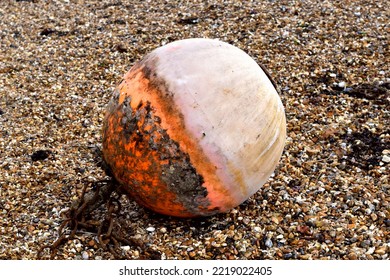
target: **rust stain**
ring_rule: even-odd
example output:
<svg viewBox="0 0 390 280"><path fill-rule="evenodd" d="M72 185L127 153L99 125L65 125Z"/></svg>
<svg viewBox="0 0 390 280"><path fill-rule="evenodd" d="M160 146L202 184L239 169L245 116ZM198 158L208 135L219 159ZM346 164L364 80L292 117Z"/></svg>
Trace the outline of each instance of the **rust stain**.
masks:
<svg viewBox="0 0 390 280"><path fill-rule="evenodd" d="M119 95L116 106L111 104L107 113L103 131L103 153L105 160L113 165L111 167L118 181L123 184L135 186L127 188L132 196L141 204L157 212L164 214L185 217L214 214L216 212L223 212L237 205L237 201L228 193L223 184L216 174L216 167L212 164L196 141L186 130L183 117L163 83L156 78L150 77L150 70L137 63L125 76L123 81L118 87ZM167 181L160 177L156 177L156 174L164 174L166 166L170 164L169 160L161 158L161 151L151 148L155 143L164 142L162 134L153 133L154 125L159 125L174 142L180 143L180 150L189 155L190 162L204 181L202 187L207 189L207 197L203 199L201 195L197 197L195 201L184 202L180 197L186 195L173 192L167 185ZM132 133L126 141L122 139L127 126L142 127L144 134ZM145 121L146 112L139 114L142 110L152 110L156 120L154 124ZM138 116L135 123L128 123L127 114L134 114ZM127 113L117 109L126 105ZM192 204L197 205L197 209L193 209ZM168 147L166 153L170 152Z"/></svg>

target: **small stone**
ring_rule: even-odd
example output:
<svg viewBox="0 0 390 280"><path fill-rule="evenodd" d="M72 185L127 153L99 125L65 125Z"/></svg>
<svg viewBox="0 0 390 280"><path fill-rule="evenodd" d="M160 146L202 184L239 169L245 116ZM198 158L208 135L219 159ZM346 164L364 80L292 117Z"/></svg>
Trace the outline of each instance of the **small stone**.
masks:
<svg viewBox="0 0 390 280"><path fill-rule="evenodd" d="M121 249L124 251L129 251L130 250L130 246L126 245L127 246L121 246Z"/></svg>
<svg viewBox="0 0 390 280"><path fill-rule="evenodd" d="M343 81L338 83L338 87L343 88L344 88L346 87L346 83Z"/></svg>
<svg viewBox="0 0 390 280"><path fill-rule="evenodd" d="M386 252L387 247L385 246L381 246L383 247L377 247L379 248L375 249L375 253L380 255L384 255Z"/></svg>
<svg viewBox="0 0 390 280"><path fill-rule="evenodd" d="M371 247L367 250L366 254L370 255L374 253L375 249L375 247Z"/></svg>
<svg viewBox="0 0 390 280"><path fill-rule="evenodd" d="M288 253L284 254L283 258L284 256L284 259L290 259L294 256L293 255L292 253Z"/></svg>
<svg viewBox="0 0 390 280"><path fill-rule="evenodd" d="M350 240L351 243L354 243L358 241L359 240L355 237L352 237Z"/></svg>
<svg viewBox="0 0 390 280"><path fill-rule="evenodd" d="M89 258L89 254L85 251L82 252L82 257L84 260L88 260Z"/></svg>
<svg viewBox="0 0 390 280"><path fill-rule="evenodd" d="M278 217L276 216L271 216L271 221L276 224L280 224L278 223L280 222Z"/></svg>
<svg viewBox="0 0 390 280"><path fill-rule="evenodd" d="M49 219L42 219L41 222L46 225L53 225L54 224L53 220Z"/></svg>
<svg viewBox="0 0 390 280"><path fill-rule="evenodd" d="M160 228L160 230L161 233L166 233L167 231L168 230L164 227Z"/></svg>
<svg viewBox="0 0 390 280"><path fill-rule="evenodd" d="M253 229L254 232L261 232L261 228L257 226L256 225Z"/></svg>
<svg viewBox="0 0 390 280"><path fill-rule="evenodd" d="M353 260L357 260L357 256L356 253L352 252L348 254L348 259Z"/></svg>
<svg viewBox="0 0 390 280"><path fill-rule="evenodd" d="M273 245L273 243L271 239L266 239L265 244L266 247L271 248Z"/></svg>
<svg viewBox="0 0 390 280"><path fill-rule="evenodd" d="M311 256L308 254L303 254L305 255L301 255L300 258L300 259L307 260L311 259Z"/></svg>
<svg viewBox="0 0 390 280"><path fill-rule="evenodd" d="M382 161L386 163L389 163L390 161L390 156L386 155L385 155L382 157Z"/></svg>
<svg viewBox="0 0 390 280"><path fill-rule="evenodd" d="M155 231L155 227L151 226L147 228L146 227L146 231L150 232L154 232Z"/></svg>
<svg viewBox="0 0 390 280"><path fill-rule="evenodd" d="M284 238L283 234L279 234L281 235L276 236L276 239L283 239Z"/></svg>

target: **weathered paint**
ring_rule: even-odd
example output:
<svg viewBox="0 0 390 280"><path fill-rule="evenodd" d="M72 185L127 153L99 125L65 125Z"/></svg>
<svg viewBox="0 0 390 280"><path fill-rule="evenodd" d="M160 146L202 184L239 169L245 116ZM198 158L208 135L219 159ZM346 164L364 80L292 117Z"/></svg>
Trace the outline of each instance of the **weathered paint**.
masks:
<svg viewBox="0 0 390 280"><path fill-rule="evenodd" d="M185 217L208 215L229 210L241 203L261 187L273 171L282 153L286 134L284 109L273 83L262 69L246 54L230 45L214 40L194 39L176 42L160 48L148 55L128 72L114 94L113 98L108 107L103 132L103 154L115 177L139 203L153 210L164 214ZM208 56L210 60L207 65L201 61Z"/></svg>

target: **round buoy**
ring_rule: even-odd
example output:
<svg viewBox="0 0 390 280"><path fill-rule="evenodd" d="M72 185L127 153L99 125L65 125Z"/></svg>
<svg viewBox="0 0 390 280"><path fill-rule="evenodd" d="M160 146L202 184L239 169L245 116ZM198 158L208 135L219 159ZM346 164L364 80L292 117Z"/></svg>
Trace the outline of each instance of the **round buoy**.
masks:
<svg viewBox="0 0 390 280"><path fill-rule="evenodd" d="M187 39L170 43L154 50L131 68L115 91L107 109L103 127L103 156L113 175L127 193L140 204L159 213L181 217L207 216L227 211L237 206L259 190L273 172L281 156L284 147L286 135L286 120L283 106L274 84L263 69L245 52L229 44L214 39Z"/></svg>

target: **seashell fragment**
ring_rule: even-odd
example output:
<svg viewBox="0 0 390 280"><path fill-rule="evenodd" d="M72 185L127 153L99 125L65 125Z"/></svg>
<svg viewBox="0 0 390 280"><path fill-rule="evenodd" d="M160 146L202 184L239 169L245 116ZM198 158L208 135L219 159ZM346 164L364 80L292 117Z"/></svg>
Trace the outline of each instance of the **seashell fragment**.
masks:
<svg viewBox="0 0 390 280"><path fill-rule="evenodd" d="M181 217L207 216L227 211L237 206L259 190L273 172L281 156L284 147L286 135L286 124L284 108L273 83L259 65L243 51L229 44L217 40L196 38L176 41L156 49L131 68L115 91L107 109L103 127L103 157L117 181L124 186L125 191L140 204L159 213Z"/></svg>

